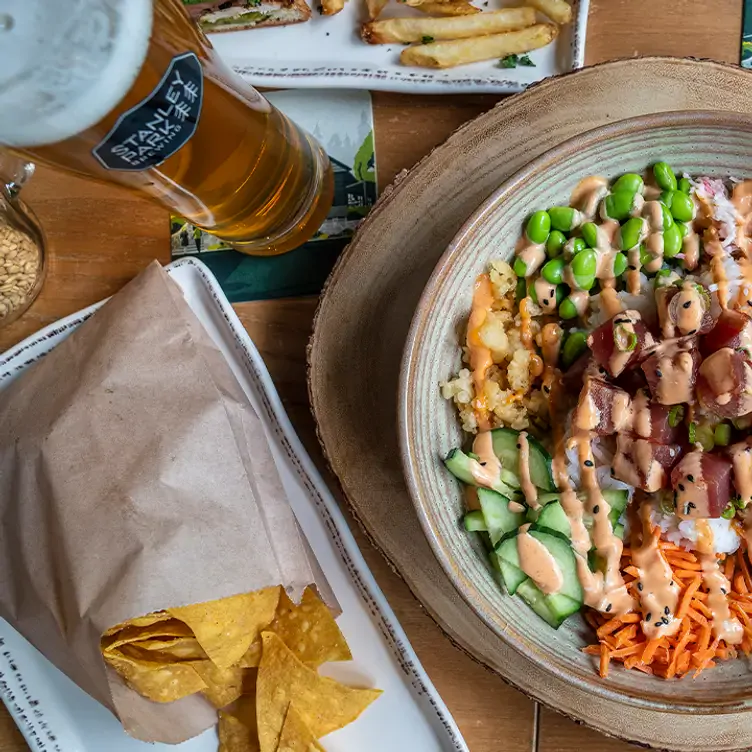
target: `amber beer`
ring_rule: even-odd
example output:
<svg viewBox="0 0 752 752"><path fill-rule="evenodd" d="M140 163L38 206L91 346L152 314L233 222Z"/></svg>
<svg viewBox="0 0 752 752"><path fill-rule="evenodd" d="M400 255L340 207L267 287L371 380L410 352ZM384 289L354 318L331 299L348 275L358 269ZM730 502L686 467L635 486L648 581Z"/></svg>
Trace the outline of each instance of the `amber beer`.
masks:
<svg viewBox="0 0 752 752"><path fill-rule="evenodd" d="M0 116L0 141L26 157L88 177L114 182L145 194L196 225L249 253L270 254L286 252L309 239L325 219L332 201L333 183L329 161L320 146L222 63L206 37L189 17L180 0L88 0L76 3L89 17L72 20L87 25L76 30L64 13L69 4L48 3L43 0L9 0L21 16L37 2L56 17L49 21L57 38L48 41L51 51L39 47L37 59L28 58L29 81L15 92L17 105L14 118L6 108ZM0 45L6 46L20 22L12 14L0 17ZM57 76L63 81L63 92L54 84ZM87 38L90 28L99 38ZM66 49L63 45L80 45L79 49ZM67 24L72 37L66 40Z"/></svg>

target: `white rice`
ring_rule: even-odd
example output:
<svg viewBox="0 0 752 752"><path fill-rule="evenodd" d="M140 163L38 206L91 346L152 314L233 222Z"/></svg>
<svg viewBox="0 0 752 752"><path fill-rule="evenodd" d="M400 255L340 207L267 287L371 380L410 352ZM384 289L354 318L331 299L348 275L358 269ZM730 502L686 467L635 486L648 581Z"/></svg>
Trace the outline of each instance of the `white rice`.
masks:
<svg viewBox="0 0 752 752"><path fill-rule="evenodd" d="M695 521L690 519L682 519L674 514L666 514L655 507L651 512L651 521L660 527L664 539L682 547L689 551L695 550L698 538L698 533ZM713 534L713 548L715 553L733 553L739 548L741 541L739 536L729 520L722 518L715 518L706 520Z"/></svg>

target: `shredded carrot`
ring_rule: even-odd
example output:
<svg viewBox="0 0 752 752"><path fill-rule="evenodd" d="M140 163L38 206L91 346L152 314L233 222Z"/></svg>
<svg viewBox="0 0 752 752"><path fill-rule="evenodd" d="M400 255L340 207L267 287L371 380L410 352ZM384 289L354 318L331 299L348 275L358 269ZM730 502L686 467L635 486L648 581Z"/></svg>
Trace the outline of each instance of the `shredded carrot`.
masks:
<svg viewBox="0 0 752 752"><path fill-rule="evenodd" d="M673 635L648 640L641 625L642 615L635 612L613 617L590 610L585 618L597 635L597 643L583 649L586 654L598 657L600 676L607 676L614 663L621 663L626 670L632 669L667 679L686 677L692 670L694 677L721 661L734 659L741 654L752 655L752 563L745 547L734 554L718 557L721 570L731 585L727 597L733 616L739 620L743 628L743 638L739 644L731 645L713 635L713 612L708 606L708 590L704 581L701 563L696 555L672 543L659 539L660 529L653 527L643 533L656 539L664 559L672 571L673 580L680 587L678 604L673 618L680 626ZM622 551L621 570L628 590L638 602L642 593L639 589L640 573L634 563L630 547Z"/></svg>

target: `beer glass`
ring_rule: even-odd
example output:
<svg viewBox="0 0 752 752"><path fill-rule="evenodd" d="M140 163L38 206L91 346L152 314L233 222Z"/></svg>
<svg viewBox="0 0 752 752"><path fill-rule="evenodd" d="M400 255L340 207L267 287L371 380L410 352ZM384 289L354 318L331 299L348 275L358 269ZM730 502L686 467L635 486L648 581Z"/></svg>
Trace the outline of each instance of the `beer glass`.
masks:
<svg viewBox="0 0 752 752"><path fill-rule="evenodd" d="M328 158L318 144L221 62L208 39L192 21L180 0L0 0L0 48L4 62L0 68L0 142L21 157L138 191L244 252L265 255L285 252L308 240L324 221L332 202L333 180Z"/></svg>

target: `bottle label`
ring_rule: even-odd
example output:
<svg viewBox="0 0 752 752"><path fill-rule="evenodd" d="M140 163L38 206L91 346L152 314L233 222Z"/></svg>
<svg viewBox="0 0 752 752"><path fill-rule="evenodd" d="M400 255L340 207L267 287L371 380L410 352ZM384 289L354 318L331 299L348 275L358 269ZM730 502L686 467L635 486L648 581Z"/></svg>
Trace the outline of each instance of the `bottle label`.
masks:
<svg viewBox="0 0 752 752"><path fill-rule="evenodd" d="M196 131L202 107L203 97L203 71L198 57L190 51L173 59L159 84L149 96L126 112L122 114L110 132L93 150L94 157L108 170L125 171L142 171L162 164L188 142Z"/></svg>

